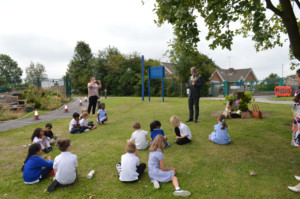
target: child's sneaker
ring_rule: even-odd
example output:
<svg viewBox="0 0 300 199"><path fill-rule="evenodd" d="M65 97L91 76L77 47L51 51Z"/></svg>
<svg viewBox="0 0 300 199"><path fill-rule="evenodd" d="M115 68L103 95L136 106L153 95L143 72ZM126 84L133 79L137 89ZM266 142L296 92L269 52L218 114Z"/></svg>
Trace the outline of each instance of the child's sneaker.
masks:
<svg viewBox="0 0 300 199"><path fill-rule="evenodd" d="M46 153L49 153L49 150L46 148L45 148L42 150Z"/></svg>
<svg viewBox="0 0 300 199"><path fill-rule="evenodd" d="M54 150L53 149L52 147L48 147L48 150L49 152Z"/></svg>
<svg viewBox="0 0 300 199"><path fill-rule="evenodd" d="M86 129L86 130L83 131L85 132L90 131L90 129Z"/></svg>
<svg viewBox="0 0 300 199"><path fill-rule="evenodd" d="M98 127L95 126L91 128L93 129L92 130L96 129Z"/></svg>
<svg viewBox="0 0 300 199"><path fill-rule="evenodd" d="M154 181L153 184L155 189L161 188L160 187L160 185L158 181Z"/></svg>
<svg viewBox="0 0 300 199"><path fill-rule="evenodd" d="M119 162L117 165L116 163L116 168L119 174L120 174L121 170L121 164Z"/></svg>
<svg viewBox="0 0 300 199"><path fill-rule="evenodd" d="M186 190L178 189L180 190L175 190L173 193L174 196L184 196L185 197L190 196L191 193L188 191L184 191Z"/></svg>

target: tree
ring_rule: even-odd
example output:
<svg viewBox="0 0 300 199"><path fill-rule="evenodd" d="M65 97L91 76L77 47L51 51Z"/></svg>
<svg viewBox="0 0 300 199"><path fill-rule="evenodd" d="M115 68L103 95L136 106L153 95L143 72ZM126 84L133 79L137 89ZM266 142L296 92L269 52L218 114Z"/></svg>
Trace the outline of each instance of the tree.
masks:
<svg viewBox="0 0 300 199"><path fill-rule="evenodd" d="M20 83L22 82L21 77L23 72L21 68L19 67L18 66L17 62L10 58L10 56L4 54L0 54L0 76L2 76L2 81L3 83L5 79L6 84L7 83ZM4 77L4 80L3 79Z"/></svg>
<svg viewBox="0 0 300 199"><path fill-rule="evenodd" d="M272 73L267 77L266 76L265 80L276 79L280 78L277 74L273 73Z"/></svg>
<svg viewBox="0 0 300 199"><path fill-rule="evenodd" d="M201 95L203 96L207 96L208 94L208 85L205 83L208 82L210 77L217 67L218 68L219 68L210 58L205 55L198 52L196 52L188 56L184 55L180 56L175 58L177 59L173 59L173 63L175 66L176 74L178 75L180 83L181 82L187 82L190 75L190 68L193 66L197 68L198 73L202 75L203 77L204 84L202 89L201 90Z"/></svg>
<svg viewBox="0 0 300 199"><path fill-rule="evenodd" d="M233 42L233 37L240 34L244 37L251 37L255 44L256 51L263 50L272 48L276 46L282 46L282 34L287 34L290 42L290 49L293 56L299 61L300 59L300 20L296 18L294 10L300 10L300 4L299 0L279 0L275 7L273 0L265 0L265 4L260 0L186 0L182 1L178 0L156 0L154 11L159 19L154 21L160 26L165 22L170 23L173 27L175 36L173 42L170 44L175 51L175 55L179 53L189 54L197 50L197 43L200 41L199 36L200 31L197 26L196 19L198 15L203 17L205 24L208 28L208 32L206 39L212 41L209 47L214 50L217 46L231 50L231 46ZM267 9L271 11L273 15L268 18L266 13ZM237 23L241 23L239 27L235 28ZM251 31L254 35L249 35Z"/></svg>
<svg viewBox="0 0 300 199"><path fill-rule="evenodd" d="M93 67L95 64L95 60L88 44L82 41L78 41L74 51L74 53L73 57L68 66L67 72L66 75L70 77L72 81L72 87L73 89L77 89L81 92L87 92L87 85L90 80L91 77L94 76L93 71Z"/></svg>
<svg viewBox="0 0 300 199"><path fill-rule="evenodd" d="M37 83L37 81L41 82L42 81L47 80L47 76L45 66L39 63L34 64L32 61L29 66L25 69L26 75L25 81L31 83Z"/></svg>

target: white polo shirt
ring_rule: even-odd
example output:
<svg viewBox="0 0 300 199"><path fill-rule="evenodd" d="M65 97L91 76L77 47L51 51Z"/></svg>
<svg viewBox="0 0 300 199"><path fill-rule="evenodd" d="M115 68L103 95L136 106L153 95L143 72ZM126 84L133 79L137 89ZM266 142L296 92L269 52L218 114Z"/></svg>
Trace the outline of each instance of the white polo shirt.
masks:
<svg viewBox="0 0 300 199"><path fill-rule="evenodd" d="M148 132L143 130L141 130L139 129L132 133L132 135L130 139L132 141L134 141L136 146L138 150L146 149L148 147L148 143L146 139L146 137L148 134Z"/></svg>
<svg viewBox="0 0 300 199"><path fill-rule="evenodd" d="M127 153L123 155L122 154L121 161L121 170L119 178L119 180L124 181L133 181L138 180L138 175L139 175L136 170L137 170L137 166L139 165L139 159L135 154L131 153Z"/></svg>
<svg viewBox="0 0 300 199"><path fill-rule="evenodd" d="M77 125L77 121L73 118L70 123L69 130L70 132L73 128L73 125Z"/></svg>
<svg viewBox="0 0 300 199"><path fill-rule="evenodd" d="M77 158L78 157L70 152L63 152L55 158L53 166L53 169L56 169L57 171L55 175L56 180L61 184L65 185L67 184L71 184L75 181L76 177L76 169L78 165Z"/></svg>
<svg viewBox="0 0 300 199"><path fill-rule="evenodd" d="M187 136L187 137L190 141L192 137L191 132L188 126L185 124L181 122L180 121L180 125L177 127L179 128L181 137L188 135Z"/></svg>
<svg viewBox="0 0 300 199"><path fill-rule="evenodd" d="M88 126L88 120L84 118L82 118L79 122L80 126Z"/></svg>

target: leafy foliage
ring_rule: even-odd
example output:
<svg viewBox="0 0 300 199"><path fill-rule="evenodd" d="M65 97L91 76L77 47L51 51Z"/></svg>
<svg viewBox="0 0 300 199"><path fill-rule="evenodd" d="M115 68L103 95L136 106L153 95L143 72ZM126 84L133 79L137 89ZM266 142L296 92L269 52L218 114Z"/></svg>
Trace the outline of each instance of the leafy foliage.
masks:
<svg viewBox="0 0 300 199"><path fill-rule="evenodd" d="M47 76L45 66L39 63L35 64L32 61L29 66L25 69L26 75L26 79L24 80L28 83L32 83L36 84L37 81L42 82L40 81L47 80Z"/></svg>
<svg viewBox="0 0 300 199"><path fill-rule="evenodd" d="M274 6L271 0L266 0L266 5L260 0L241 0L237 1L227 0L187 0L183 1L175 0L156 0L154 11L159 19L155 21L159 26L166 22L172 24L174 31L174 38L170 45L177 54L183 53L184 55L188 55L193 52L197 51L197 44L200 40L199 35L200 30L196 21L198 16L202 17L206 26L208 29L208 33L205 38L211 41L209 46L212 50L219 46L231 50L234 36L241 35L244 37L251 37L255 44L256 50L264 50L272 48L276 46L282 46L283 41L281 37L283 33L288 34L291 45L291 50L295 58L300 60L300 42L299 19L296 19L294 10L299 9L300 5L299 0L283 0L279 1L277 6ZM273 15L268 17L266 13L267 8L272 11ZM291 2L295 2L297 6L292 7Z"/></svg>
<svg viewBox="0 0 300 199"><path fill-rule="evenodd" d="M21 77L23 72L21 68L19 67L18 66L17 62L10 58L12 57L9 56L4 54L0 54L0 83L20 83L22 82Z"/></svg>

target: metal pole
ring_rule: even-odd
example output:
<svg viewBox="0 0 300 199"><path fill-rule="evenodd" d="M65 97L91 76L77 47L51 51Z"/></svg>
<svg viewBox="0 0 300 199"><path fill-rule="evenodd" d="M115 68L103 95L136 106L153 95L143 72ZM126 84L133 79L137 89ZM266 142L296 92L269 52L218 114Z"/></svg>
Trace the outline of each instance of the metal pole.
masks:
<svg viewBox="0 0 300 199"><path fill-rule="evenodd" d="M144 58L143 54L141 58L142 60L142 101L144 101Z"/></svg>
<svg viewBox="0 0 300 199"><path fill-rule="evenodd" d="M150 101L150 67L148 67L148 93L149 103Z"/></svg>

